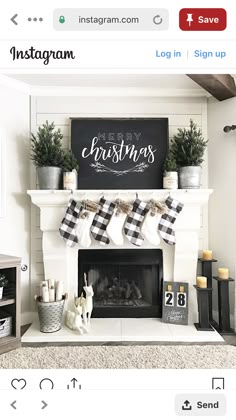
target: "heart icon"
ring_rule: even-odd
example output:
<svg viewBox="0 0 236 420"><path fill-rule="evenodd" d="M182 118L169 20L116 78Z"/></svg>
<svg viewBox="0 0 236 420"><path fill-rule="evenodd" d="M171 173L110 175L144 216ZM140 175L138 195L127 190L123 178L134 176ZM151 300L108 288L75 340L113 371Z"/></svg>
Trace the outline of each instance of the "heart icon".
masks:
<svg viewBox="0 0 236 420"><path fill-rule="evenodd" d="M26 386L26 380L24 379L15 379L17 378L13 379L11 382L11 385L14 389L19 390L21 390L25 388Z"/></svg>

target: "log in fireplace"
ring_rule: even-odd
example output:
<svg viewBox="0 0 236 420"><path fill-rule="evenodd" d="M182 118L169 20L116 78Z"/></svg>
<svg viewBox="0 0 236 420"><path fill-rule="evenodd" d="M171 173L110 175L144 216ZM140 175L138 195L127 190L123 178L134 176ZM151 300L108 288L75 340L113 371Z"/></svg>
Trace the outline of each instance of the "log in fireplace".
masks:
<svg viewBox="0 0 236 420"><path fill-rule="evenodd" d="M98 250L79 250L78 259L78 295L80 296L83 291L84 281L84 273L86 273L89 285L93 285L94 295L94 304L93 317L102 318L128 318L161 317L161 303L163 276L163 261L162 250L156 249L141 249L132 250L128 249L110 250Z"/></svg>

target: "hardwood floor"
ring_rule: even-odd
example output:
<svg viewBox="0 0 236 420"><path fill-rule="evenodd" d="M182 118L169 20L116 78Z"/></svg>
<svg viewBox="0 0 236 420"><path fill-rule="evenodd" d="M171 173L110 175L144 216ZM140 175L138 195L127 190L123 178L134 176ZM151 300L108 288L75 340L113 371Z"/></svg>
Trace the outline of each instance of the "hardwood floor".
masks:
<svg viewBox="0 0 236 420"><path fill-rule="evenodd" d="M226 343L227 344L231 345L236 346L236 334L232 336L228 336L224 335L223 337Z"/></svg>

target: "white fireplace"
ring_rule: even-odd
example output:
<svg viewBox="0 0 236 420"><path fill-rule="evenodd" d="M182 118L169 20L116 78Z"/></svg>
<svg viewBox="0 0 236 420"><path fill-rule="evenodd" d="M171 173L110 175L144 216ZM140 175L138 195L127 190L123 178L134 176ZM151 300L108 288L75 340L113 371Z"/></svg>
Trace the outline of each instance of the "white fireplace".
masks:
<svg viewBox="0 0 236 420"><path fill-rule="evenodd" d="M139 198L145 201L153 199L164 202L169 194L183 203L184 207L177 219L175 224L176 246L171 246L162 241L160 247L163 253L163 276L165 281L180 281L189 283L189 325L197 321L197 307L196 292L192 285L196 282L197 261L199 250L199 233L201 222L201 214L202 206L207 203L213 190L198 189L200 190L178 190L174 191L160 190L119 191L115 190L98 191L92 190L78 190L73 193L73 197L79 201L87 198L98 202L102 195L109 200L114 200L118 198L131 202L136 198L136 193L138 193ZM52 278L63 281L64 285L64 291L68 293L68 297L67 306L71 308L74 296L78 294L78 266L79 250L77 246L71 248L66 245L59 233L59 227L71 195L71 191L47 191L35 190L33 191L28 191L33 203L40 208L40 228L42 232L42 243L45 279ZM99 242L93 241L90 249L98 249L105 248ZM126 240L121 248L134 249L136 248ZM144 249L153 248L146 240L143 245ZM116 249L117 247L110 244L106 247ZM32 284L33 291L36 291L36 284Z"/></svg>

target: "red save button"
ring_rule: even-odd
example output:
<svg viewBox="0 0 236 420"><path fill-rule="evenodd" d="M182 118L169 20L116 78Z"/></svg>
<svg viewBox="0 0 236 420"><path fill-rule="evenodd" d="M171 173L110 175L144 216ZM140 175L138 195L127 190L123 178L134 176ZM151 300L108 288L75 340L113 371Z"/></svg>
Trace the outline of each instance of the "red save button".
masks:
<svg viewBox="0 0 236 420"><path fill-rule="evenodd" d="M226 29L227 23L227 13L225 9L221 8L185 8L180 10L179 17L179 26L181 30L186 31L222 31Z"/></svg>

